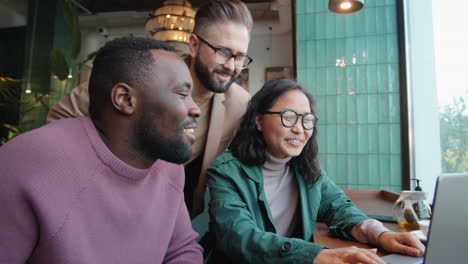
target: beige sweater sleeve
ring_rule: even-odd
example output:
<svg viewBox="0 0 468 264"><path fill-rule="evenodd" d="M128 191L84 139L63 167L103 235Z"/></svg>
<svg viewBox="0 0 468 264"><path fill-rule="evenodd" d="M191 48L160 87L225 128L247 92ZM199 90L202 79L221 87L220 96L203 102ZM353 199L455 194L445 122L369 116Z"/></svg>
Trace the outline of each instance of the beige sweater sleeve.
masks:
<svg viewBox="0 0 468 264"><path fill-rule="evenodd" d="M376 246L379 246L378 237L384 232L390 231L380 222L374 219L369 219L364 221L363 221L353 227L351 231L352 236L359 242L364 243L369 243Z"/></svg>
<svg viewBox="0 0 468 264"><path fill-rule="evenodd" d="M76 117L89 116L89 101L88 86L88 82L85 82L80 85L74 88L66 94L49 110L47 118L47 122L51 122L55 120L66 118Z"/></svg>

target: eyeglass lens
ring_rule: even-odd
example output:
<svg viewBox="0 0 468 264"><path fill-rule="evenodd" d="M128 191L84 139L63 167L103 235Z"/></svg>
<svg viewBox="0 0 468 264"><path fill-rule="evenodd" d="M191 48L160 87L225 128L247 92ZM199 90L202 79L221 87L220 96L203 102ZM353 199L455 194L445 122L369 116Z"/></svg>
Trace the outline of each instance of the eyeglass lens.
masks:
<svg viewBox="0 0 468 264"><path fill-rule="evenodd" d="M227 62L233 57L235 58L235 66L239 68L243 68L247 67L250 63L250 58L247 57L242 55L234 55L233 53L226 49L217 49L215 53L217 57L217 62L223 64Z"/></svg>
<svg viewBox="0 0 468 264"><path fill-rule="evenodd" d="M284 111L281 116L283 124L287 127L292 127L297 123L299 116L300 115L293 111ZM314 115L310 113L302 115L302 122L303 128L309 130L313 128L314 127L315 119Z"/></svg>

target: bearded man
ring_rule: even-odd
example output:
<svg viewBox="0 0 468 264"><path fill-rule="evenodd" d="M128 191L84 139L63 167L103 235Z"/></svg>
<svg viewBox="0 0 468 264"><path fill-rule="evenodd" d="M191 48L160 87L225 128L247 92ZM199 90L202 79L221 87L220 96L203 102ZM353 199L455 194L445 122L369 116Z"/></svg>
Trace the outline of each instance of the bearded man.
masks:
<svg viewBox="0 0 468 264"><path fill-rule="evenodd" d="M192 95L195 102L202 111L195 132L196 140L192 148L192 155L185 167L186 179L184 191L186 203L192 219L204 210L205 176L206 170L216 156L223 152L231 142L239 123L240 118L244 113L250 97L246 91L234 82L244 68L248 67L252 59L247 53L253 21L250 12L244 3L238 0L213 0L203 5L198 9L195 19L194 31L189 40L190 55L187 62L194 84ZM89 114L87 85L86 83L75 88L61 99L49 112L48 121L70 117L85 116Z"/></svg>
<svg viewBox="0 0 468 264"><path fill-rule="evenodd" d="M99 50L94 61L89 85L90 117L71 118L54 121L42 127L17 136L0 148L0 209L0 263L18 264L107 263L203 263L202 247L196 243L197 233L193 230L183 197L184 171L182 164L191 157L191 146L195 140L194 131L200 111L191 97L192 81L189 71L184 62L167 43L147 38L126 37L113 40Z"/></svg>

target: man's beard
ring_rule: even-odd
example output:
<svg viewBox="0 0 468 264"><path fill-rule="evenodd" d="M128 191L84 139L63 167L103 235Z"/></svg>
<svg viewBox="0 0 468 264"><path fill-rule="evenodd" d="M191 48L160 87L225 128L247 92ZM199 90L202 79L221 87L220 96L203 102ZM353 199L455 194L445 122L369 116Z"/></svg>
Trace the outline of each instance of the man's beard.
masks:
<svg viewBox="0 0 468 264"><path fill-rule="evenodd" d="M171 163L182 164L190 160L192 153L192 149L184 142L182 138L179 138L179 140L174 140L159 138L158 143L160 145L154 145L154 148L158 148L157 152L158 151L160 155L160 159L164 160Z"/></svg>
<svg viewBox="0 0 468 264"><path fill-rule="evenodd" d="M137 134L137 139L140 143L140 149L144 154L146 156L154 160L161 159L171 163L182 164L190 160L192 154L192 150L190 145L184 141L182 131L178 137L174 138L163 137L156 127L147 125L154 123L154 120L150 120L145 116L140 122ZM189 121L184 121L180 126L180 130L183 131L183 127L195 122L193 119Z"/></svg>
<svg viewBox="0 0 468 264"><path fill-rule="evenodd" d="M195 58L195 62L194 67L197 77L204 87L208 90L212 92L219 93L223 93L227 92L227 91L235 80L235 76L231 76L231 79L224 84L218 84L212 77L206 66L202 64L200 60L198 54Z"/></svg>

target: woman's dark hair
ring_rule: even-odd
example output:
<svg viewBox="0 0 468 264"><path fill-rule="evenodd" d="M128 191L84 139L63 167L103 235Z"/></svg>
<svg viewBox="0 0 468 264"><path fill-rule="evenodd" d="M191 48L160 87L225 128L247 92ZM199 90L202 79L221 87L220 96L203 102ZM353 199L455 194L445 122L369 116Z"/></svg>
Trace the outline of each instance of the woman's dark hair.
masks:
<svg viewBox="0 0 468 264"><path fill-rule="evenodd" d="M257 116L261 115L270 109L282 95L291 90L298 90L304 93L308 99L312 113L315 113L315 101L313 97L294 80L283 78L279 78L268 81L264 85L251 99L246 112L241 119L240 126L231 144L230 148L234 156L244 164L250 166L262 166L267 160L266 145L261 131L257 130L256 121ZM306 184L313 185L320 177L320 167L318 158L317 127L315 126L311 137L306 144L300 155L291 159L290 164L297 168L305 180Z"/></svg>

